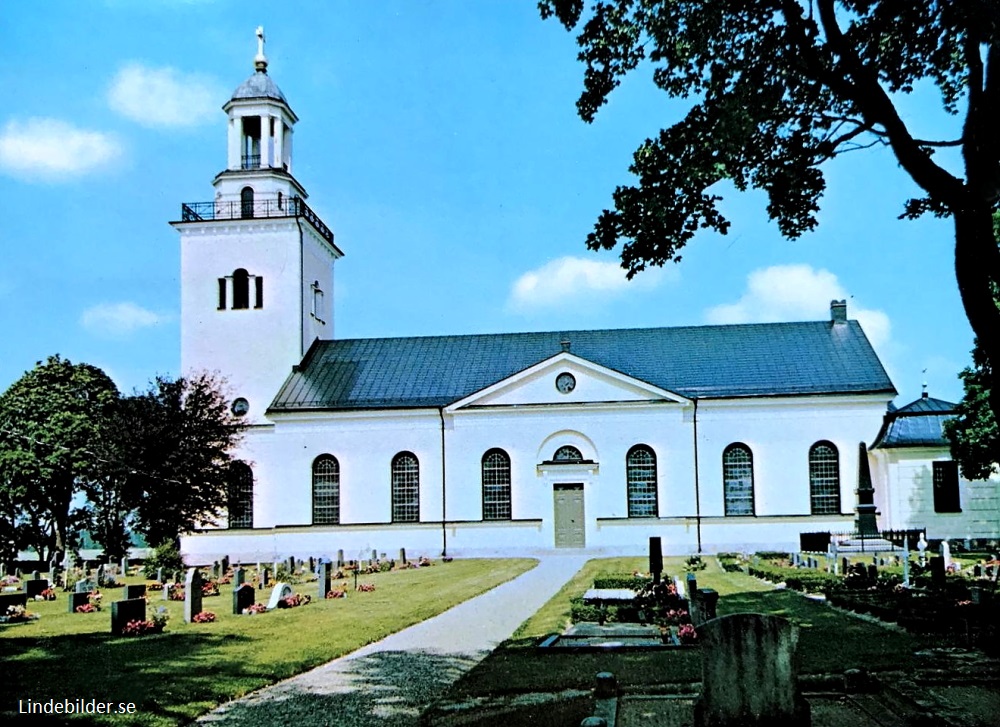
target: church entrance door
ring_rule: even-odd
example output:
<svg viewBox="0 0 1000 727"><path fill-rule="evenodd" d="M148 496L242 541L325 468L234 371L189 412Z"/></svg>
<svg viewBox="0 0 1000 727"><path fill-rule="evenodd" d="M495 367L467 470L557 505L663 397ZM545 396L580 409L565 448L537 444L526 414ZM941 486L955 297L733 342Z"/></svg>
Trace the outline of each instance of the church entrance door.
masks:
<svg viewBox="0 0 1000 727"><path fill-rule="evenodd" d="M556 483L554 487L554 516L555 548L585 548L584 492L582 483Z"/></svg>

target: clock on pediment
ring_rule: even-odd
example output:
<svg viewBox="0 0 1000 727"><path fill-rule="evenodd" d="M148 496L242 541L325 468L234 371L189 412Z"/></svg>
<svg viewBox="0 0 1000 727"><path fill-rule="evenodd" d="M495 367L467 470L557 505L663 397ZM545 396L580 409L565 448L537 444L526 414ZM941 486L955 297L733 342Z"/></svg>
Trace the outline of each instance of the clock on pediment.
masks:
<svg viewBox="0 0 1000 727"><path fill-rule="evenodd" d="M560 393L567 394L573 391L576 386L576 380L572 373L567 372L563 372L556 377L555 384L556 388Z"/></svg>
<svg viewBox="0 0 1000 727"><path fill-rule="evenodd" d="M241 417L247 414L249 410L249 403L247 399L242 397L238 397L232 402L231 409L233 416Z"/></svg>

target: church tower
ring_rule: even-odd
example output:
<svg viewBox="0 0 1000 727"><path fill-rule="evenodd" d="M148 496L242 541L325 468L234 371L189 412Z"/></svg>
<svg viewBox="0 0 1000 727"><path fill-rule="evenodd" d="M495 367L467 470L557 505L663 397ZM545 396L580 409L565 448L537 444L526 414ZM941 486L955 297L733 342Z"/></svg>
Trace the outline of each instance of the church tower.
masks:
<svg viewBox="0 0 1000 727"><path fill-rule="evenodd" d="M258 51L254 61L255 72L237 88L225 105L228 139L226 168L213 179L214 201L181 204L181 220L171 223L181 237L181 364L184 375L203 370L220 373L227 381L232 395L234 412L257 424L286 377L316 339L333 338L333 263L343 255L335 243L333 233L306 204L307 192L293 175L292 135L298 118L267 71L263 28L257 28Z"/></svg>

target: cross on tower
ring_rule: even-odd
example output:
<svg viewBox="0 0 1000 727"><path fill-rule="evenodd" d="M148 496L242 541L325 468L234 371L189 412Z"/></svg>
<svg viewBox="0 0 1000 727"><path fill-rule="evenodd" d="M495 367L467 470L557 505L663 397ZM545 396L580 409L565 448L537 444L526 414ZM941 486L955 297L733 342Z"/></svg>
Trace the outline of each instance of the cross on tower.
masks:
<svg viewBox="0 0 1000 727"><path fill-rule="evenodd" d="M256 34L258 41L258 50L254 60L256 70L266 73L267 61L264 51L265 36L263 26L258 26L256 30Z"/></svg>

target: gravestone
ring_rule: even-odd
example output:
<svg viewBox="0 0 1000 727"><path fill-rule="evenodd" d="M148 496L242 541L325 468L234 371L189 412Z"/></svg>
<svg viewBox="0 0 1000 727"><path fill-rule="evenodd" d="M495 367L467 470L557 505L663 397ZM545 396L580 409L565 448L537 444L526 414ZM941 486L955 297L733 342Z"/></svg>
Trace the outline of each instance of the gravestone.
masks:
<svg viewBox="0 0 1000 727"><path fill-rule="evenodd" d="M18 566L15 570L15 577L19 580L21 580L23 576L22 570Z"/></svg>
<svg viewBox="0 0 1000 727"><path fill-rule="evenodd" d="M271 571L274 577L277 578L279 573L280 565L281 567L281 561L275 560L272 567Z"/></svg>
<svg viewBox="0 0 1000 727"><path fill-rule="evenodd" d="M26 594L29 599L33 599L49 587L49 582L47 579L36 578L24 581L24 589Z"/></svg>
<svg viewBox="0 0 1000 727"><path fill-rule="evenodd" d="M846 576L849 571L850 563L849 559L846 557L841 558L841 572Z"/></svg>
<svg viewBox="0 0 1000 727"><path fill-rule="evenodd" d="M111 602L111 633L115 635L121 635L124 628L130 621L146 621L146 602L144 598L138 598Z"/></svg>
<svg viewBox="0 0 1000 727"><path fill-rule="evenodd" d="M128 577L128 560L127 556L121 559L121 574L123 578Z"/></svg>
<svg viewBox="0 0 1000 727"><path fill-rule="evenodd" d="M775 725L807 727L811 724L809 706L798 691L796 651L799 629L781 617L756 614L735 614L708 621L698 630L702 656L702 693L695 706L695 724L701 727L771 727Z"/></svg>
<svg viewBox="0 0 1000 727"><path fill-rule="evenodd" d="M688 601L690 615L693 625L697 628L702 624L715 618L717 614L717 605L719 596L718 592L713 589L707 588L701 588L690 592L690 597Z"/></svg>
<svg viewBox="0 0 1000 727"><path fill-rule="evenodd" d="M662 542L660 537L649 537L649 569L653 579L653 583L657 584L660 582L663 570Z"/></svg>
<svg viewBox="0 0 1000 727"><path fill-rule="evenodd" d="M282 582L277 582L271 592L267 608L271 610L278 608L278 603L283 599L293 595L292 587L288 583Z"/></svg>
<svg viewBox="0 0 1000 727"><path fill-rule="evenodd" d="M213 579L218 580L221 576L221 565L219 561L214 561L212 565L211 573Z"/></svg>
<svg viewBox="0 0 1000 727"><path fill-rule="evenodd" d="M686 574L686 589L688 594L693 597L698 588L697 583L697 578L694 572L690 572Z"/></svg>
<svg viewBox="0 0 1000 727"><path fill-rule="evenodd" d="M146 594L146 584L138 584L136 585L126 585L124 588L124 596L125 600L131 600L141 598L145 598Z"/></svg>
<svg viewBox="0 0 1000 727"><path fill-rule="evenodd" d="M405 548L399 548L399 560L403 565L407 564ZM343 563L338 563L339 568ZM342 550L341 553L342 555Z"/></svg>
<svg viewBox="0 0 1000 727"><path fill-rule="evenodd" d="M233 614L236 615L242 614L245 609L253 605L255 601L255 590L252 585L246 584L242 584L234 589L233 594Z"/></svg>
<svg viewBox="0 0 1000 727"><path fill-rule="evenodd" d="M943 587L945 584L945 574L944 559L939 556L934 556L930 558L930 568L932 579L932 584L936 587Z"/></svg>
<svg viewBox="0 0 1000 727"><path fill-rule="evenodd" d="M237 588L245 583L245 572L243 568L237 565L233 570L233 582L234 588Z"/></svg>
<svg viewBox="0 0 1000 727"><path fill-rule="evenodd" d="M973 575L976 579L982 577L982 566L979 564L975 564L973 568Z"/></svg>
<svg viewBox="0 0 1000 727"><path fill-rule="evenodd" d="M952 566L952 560L950 550L950 546L947 540L943 540L940 545L940 554L943 559L945 571Z"/></svg>
<svg viewBox="0 0 1000 727"><path fill-rule="evenodd" d="M228 555L226 555L220 560L221 570L220 577L224 576L228 573L230 565L230 559Z"/></svg>
<svg viewBox="0 0 1000 727"><path fill-rule="evenodd" d="M331 589L331 583L329 565L324 562L318 565L317 573L318 579L318 599L325 599L327 594Z"/></svg>
<svg viewBox="0 0 1000 727"><path fill-rule="evenodd" d="M59 566L54 556L48 563L48 574L50 579L55 583L56 578Z"/></svg>
<svg viewBox="0 0 1000 727"><path fill-rule="evenodd" d="M867 567L867 580L871 583L876 583L878 576L878 570L877 566L873 564Z"/></svg>
<svg viewBox="0 0 1000 727"><path fill-rule="evenodd" d="M308 559L308 564L309 572L311 573L316 571L316 565L315 558L311 555Z"/></svg>
<svg viewBox="0 0 1000 727"><path fill-rule="evenodd" d="M182 583L182 571L174 571L172 580L176 584Z"/></svg>
<svg viewBox="0 0 1000 727"><path fill-rule="evenodd" d="M98 587L103 587L106 579L105 568L104 564L100 564L97 569L96 575Z"/></svg>
<svg viewBox="0 0 1000 727"><path fill-rule="evenodd" d="M0 615L5 615L9 607L14 606L18 606L26 608L28 597L26 592L6 592L0 593Z"/></svg>
<svg viewBox="0 0 1000 727"><path fill-rule="evenodd" d="M926 557L926 551L928 544L922 531L920 537L917 543L917 548L919 556L919 562L921 566L925 566L927 564Z"/></svg>
<svg viewBox="0 0 1000 727"><path fill-rule="evenodd" d="M68 613L75 613L78 607L89 604L89 593L81 592L73 592L68 594Z"/></svg>
<svg viewBox="0 0 1000 727"><path fill-rule="evenodd" d="M185 623L191 623L194 617L202 612L202 579L198 568L189 568L186 575L185 582L184 619Z"/></svg>
<svg viewBox="0 0 1000 727"><path fill-rule="evenodd" d="M270 573L269 569L265 567L262 572L261 577L261 587L267 587L270 582Z"/></svg>
<svg viewBox="0 0 1000 727"><path fill-rule="evenodd" d="M162 567L158 567L156 574L156 582L162 584L164 583L164 572Z"/></svg>
<svg viewBox="0 0 1000 727"><path fill-rule="evenodd" d="M294 574L296 570L296 564L294 556L289 556L287 563L288 570L290 575Z"/></svg>
<svg viewBox="0 0 1000 727"><path fill-rule="evenodd" d="M259 560L256 564L256 571L255 571L259 578L262 570L262 565L260 561Z"/></svg>
<svg viewBox="0 0 1000 727"><path fill-rule="evenodd" d="M88 577L78 580L75 584L75 592L78 593L89 593L88 594L97 588L96 582Z"/></svg>
<svg viewBox="0 0 1000 727"><path fill-rule="evenodd" d="M677 595L681 598L686 598L686 593L683 581L677 576L674 576L673 580Z"/></svg>
<svg viewBox="0 0 1000 727"><path fill-rule="evenodd" d="M902 565L903 563L903 588L910 588L910 583L909 542L909 536L904 536Z"/></svg>

